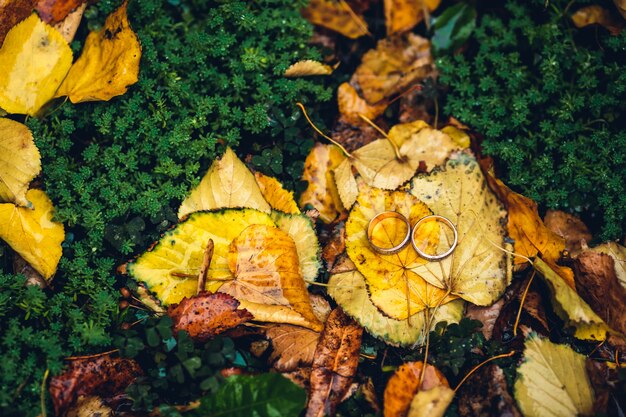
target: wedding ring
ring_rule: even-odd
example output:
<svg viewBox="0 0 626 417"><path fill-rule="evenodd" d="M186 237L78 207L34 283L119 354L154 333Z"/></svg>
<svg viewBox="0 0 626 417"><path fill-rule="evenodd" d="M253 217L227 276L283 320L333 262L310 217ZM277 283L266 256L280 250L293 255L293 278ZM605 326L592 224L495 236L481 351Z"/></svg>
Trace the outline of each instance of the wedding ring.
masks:
<svg viewBox="0 0 626 417"><path fill-rule="evenodd" d="M396 253L403 249L411 238L411 228L408 219L400 213L393 211L385 211L380 213L379 213L370 220L367 230L367 239L373 250L381 254L387 255ZM391 247L382 247L373 243L373 234L375 227L385 220L391 218L399 220L406 225L406 235L398 245Z"/></svg>
<svg viewBox="0 0 626 417"><path fill-rule="evenodd" d="M411 234L411 242L413 247L420 257L430 261L437 261L445 258L449 256L455 249L458 243L458 233L456 228L452 222L445 217L438 215L430 215L422 218L414 225ZM454 235L453 242L448 250L441 254L431 255L427 254L421 250L418 246L415 241L415 233L417 229L418 231L420 225L429 221L437 221L443 223L452 229Z"/></svg>

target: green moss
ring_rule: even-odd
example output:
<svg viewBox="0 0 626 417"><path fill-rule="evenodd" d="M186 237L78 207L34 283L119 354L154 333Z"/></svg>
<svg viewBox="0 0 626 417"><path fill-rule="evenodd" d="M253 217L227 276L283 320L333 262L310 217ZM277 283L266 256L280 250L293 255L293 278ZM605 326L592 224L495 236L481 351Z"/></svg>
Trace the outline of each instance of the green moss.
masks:
<svg viewBox="0 0 626 417"><path fill-rule="evenodd" d="M614 37L601 28L576 29L570 21L570 14L589 1L552 1L534 0L527 2L507 1L505 7L487 10L479 22L469 49L465 54L442 58L437 62L441 72L440 81L449 88L445 110L484 135L483 150L499 162L499 173L509 185L547 207L582 213L588 221L602 228L602 239L622 237L626 228L626 194L623 187L626 182L626 134L624 122L626 115L626 31ZM604 6L614 8L611 2L605 2Z"/></svg>

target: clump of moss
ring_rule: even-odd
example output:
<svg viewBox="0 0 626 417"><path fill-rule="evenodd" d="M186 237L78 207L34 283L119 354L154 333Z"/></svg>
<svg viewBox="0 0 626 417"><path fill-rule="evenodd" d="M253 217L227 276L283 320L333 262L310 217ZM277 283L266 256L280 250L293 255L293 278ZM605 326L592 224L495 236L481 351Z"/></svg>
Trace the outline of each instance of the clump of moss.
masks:
<svg viewBox="0 0 626 417"><path fill-rule="evenodd" d="M441 73L440 82L448 86L446 111L484 135L483 151L499 160L499 172L505 181L519 191L550 208L558 208L581 213L591 222L602 228L602 239L621 238L626 230L626 195L623 191L626 180L626 134L624 121L626 117L626 31L615 37L600 27L576 29L570 21L570 14L590 2L557 0L553 1L534 0L528 2L508 1L502 6L485 10L467 51L463 54L441 58L437 63ZM611 2L604 2L606 8L615 8Z"/></svg>

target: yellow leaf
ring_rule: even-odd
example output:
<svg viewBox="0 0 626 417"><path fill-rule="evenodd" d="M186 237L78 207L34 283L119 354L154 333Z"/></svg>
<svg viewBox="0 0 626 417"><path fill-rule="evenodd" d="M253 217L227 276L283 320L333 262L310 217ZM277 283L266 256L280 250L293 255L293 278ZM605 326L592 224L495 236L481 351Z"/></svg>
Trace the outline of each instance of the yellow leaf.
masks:
<svg viewBox="0 0 626 417"><path fill-rule="evenodd" d="M590 249L590 250L594 252L607 254L612 257L615 263L615 269L616 275L621 285L626 288L626 247L620 245L614 242L608 242Z"/></svg>
<svg viewBox="0 0 626 417"><path fill-rule="evenodd" d="M288 305L272 305L261 303L253 302L246 300L239 300L240 304L239 308L244 308L254 316L254 320L259 322L283 324L289 324L304 327L319 332L321 327L307 319Z"/></svg>
<svg viewBox="0 0 626 417"><path fill-rule="evenodd" d="M308 216L300 214L294 215L285 214L274 210L271 214L271 218L282 231L288 234L295 243L299 261L300 271L305 281L314 281L317 277L321 265L320 260L320 246L315 229L314 224Z"/></svg>
<svg viewBox="0 0 626 417"><path fill-rule="evenodd" d="M352 170L352 165L348 159L344 159L333 171L335 184L342 204L345 209L349 210L355 202L358 195L358 185Z"/></svg>
<svg viewBox="0 0 626 417"><path fill-rule="evenodd" d="M523 415L529 417L594 415L593 404L594 400L593 391L585 367L586 356L575 352L568 346L555 344L532 333L525 342L524 361L517 371L517 377L514 387L515 397Z"/></svg>
<svg viewBox="0 0 626 417"><path fill-rule="evenodd" d="M441 129L441 133L442 132L446 134L457 144L460 149L465 149L470 147L470 138L468 134L463 130L451 125L448 125Z"/></svg>
<svg viewBox="0 0 626 417"><path fill-rule="evenodd" d="M440 0L422 0L418 1L412 0L384 0L385 17L385 21L387 29L387 36L408 31L411 29L425 18L429 18L429 13L433 11L438 7Z"/></svg>
<svg viewBox="0 0 626 417"><path fill-rule="evenodd" d="M259 172L255 172L255 178L258 186L264 198L273 210L277 210L289 214L300 214L300 211L294 198L293 192L285 190L280 182L276 178L265 175Z"/></svg>
<svg viewBox="0 0 626 417"><path fill-rule="evenodd" d="M256 224L248 227L239 234L231 243L228 255L228 265L235 279L222 285L219 290L232 296L239 300L266 305L288 306L303 317L308 323L307 327L320 332L324 325L318 320L313 311L306 285L300 273L298 255L295 243L288 234L273 226ZM254 309L246 308L258 319Z"/></svg>
<svg viewBox="0 0 626 417"><path fill-rule="evenodd" d="M368 33L367 25L362 16L356 14L344 0L335 1L329 0L311 0L306 8L302 10L302 14L311 24L319 25L339 33L351 39L355 39Z"/></svg>
<svg viewBox="0 0 626 417"><path fill-rule="evenodd" d="M71 67L67 76L55 97L68 96L72 103L76 103L88 101L107 101L116 96L124 94L129 86L137 82L141 55L141 47L137 36L130 27L127 17L127 0L120 7L107 18L103 27L98 31L89 33L80 57Z"/></svg>
<svg viewBox="0 0 626 417"><path fill-rule="evenodd" d="M618 17L608 10L599 5L590 5L581 8L574 13L571 17L572 21L577 28L582 28L594 24L598 24L605 28L613 35L618 35L624 27L624 23L622 19Z"/></svg>
<svg viewBox="0 0 626 417"><path fill-rule="evenodd" d="M610 328L568 284L564 279L560 276L545 262L539 258L535 258L533 266L543 277L549 288L552 298L552 305L555 311L566 323L566 324L575 328L575 336L580 339L587 340L596 340L600 341L605 340Z"/></svg>
<svg viewBox="0 0 626 417"><path fill-rule="evenodd" d="M425 164L426 172L430 171L435 167L445 161L453 150L460 148L447 134L431 128L422 120L409 123L396 125L390 129L388 135L389 139L383 139L372 142L354 151L352 163L367 183L375 187L390 190L394 190L412 178L421 163ZM391 142L397 144L399 155L399 159Z"/></svg>
<svg viewBox="0 0 626 417"><path fill-rule="evenodd" d="M38 175L41 169L40 153L35 145L31 132L25 125L2 117L0 121L0 202L12 202L23 207L29 205L26 195L29 185L33 178Z"/></svg>
<svg viewBox="0 0 626 417"><path fill-rule="evenodd" d="M360 114L371 120L373 120L382 115L387 107L387 103L383 102L380 104L373 105L368 103L365 99L361 98L355 88L347 82L343 82L338 88L337 93L337 100L339 112L346 121L354 125L362 125L366 122L358 115Z"/></svg>
<svg viewBox="0 0 626 417"><path fill-rule="evenodd" d="M623 18L626 19L626 0L613 0L613 2L621 15L622 15Z"/></svg>
<svg viewBox="0 0 626 417"><path fill-rule="evenodd" d="M9 113L27 114L33 116L40 110L43 105L53 98L56 91L66 75L72 63L72 52L60 33L40 20L36 13L12 28L7 35L0 51L0 107Z"/></svg>
<svg viewBox="0 0 626 417"><path fill-rule="evenodd" d="M370 300L364 277L350 261L347 270L333 274L330 278L328 284L328 293L342 308L345 312L356 320L371 334L391 344L396 344L404 346L411 346L417 344L423 344L425 339L426 324L425 311L416 314L405 320L396 320L383 314ZM455 300L436 309L430 309L429 313L432 320L431 326L435 326L437 322L444 321L448 323L458 323L463 316L464 304L462 300Z"/></svg>
<svg viewBox="0 0 626 417"><path fill-rule="evenodd" d="M506 242L507 232L505 224L507 213L488 187L476 159L470 154L463 152L453 155L442 169L436 170L429 175L424 174L416 176L412 183L411 193L430 207L434 214L444 216L454 224L458 233L458 245L450 256L437 262L429 262L416 266L414 271L431 284L444 289L476 305L489 305L496 301L510 282L512 273L511 258L503 249L510 250L510 245ZM442 241L448 248L448 242Z"/></svg>
<svg viewBox="0 0 626 417"><path fill-rule="evenodd" d="M435 367L429 364L424 364L424 362L404 362L395 372L388 381L384 393L384 417L405 417L411 405L413 398L417 395L419 391L427 391L439 386L444 386L449 387L449 383L443 374Z"/></svg>
<svg viewBox="0 0 626 417"><path fill-rule="evenodd" d="M167 231L155 246L141 255L135 260L128 263L126 270L136 280L145 283L146 287L159 298L164 306L180 302L185 297L193 297L197 291L197 277L201 266L205 248L209 239L213 240L214 248L207 279L207 290L216 291L223 282L234 279L228 266L227 256L231 242L247 227L254 224L274 225L269 215L252 209L243 209L239 210L227 209L221 211L193 213L173 229Z"/></svg>
<svg viewBox="0 0 626 417"><path fill-rule="evenodd" d="M298 77L320 75L327 75L332 74L333 70L330 66L317 61L311 60L303 60L297 62L293 64L288 67L284 74L285 77Z"/></svg>
<svg viewBox="0 0 626 417"><path fill-rule="evenodd" d="M26 197L32 204L33 208L18 207L10 203L0 204L0 238L21 256L48 281L54 274L62 254L61 244L65 237L63 224L52 221L54 208L48 196L42 190L32 189L27 192Z"/></svg>
<svg viewBox="0 0 626 417"><path fill-rule="evenodd" d="M445 385L438 385L428 390L421 390L417 392L410 405L407 417L442 417L445 413L454 398L455 392Z"/></svg>
<svg viewBox="0 0 626 417"><path fill-rule="evenodd" d="M221 159L214 161L200 183L181 204L178 214L179 218L196 211L238 207L255 209L269 213L271 208L264 198L254 176L230 148L227 148Z"/></svg>

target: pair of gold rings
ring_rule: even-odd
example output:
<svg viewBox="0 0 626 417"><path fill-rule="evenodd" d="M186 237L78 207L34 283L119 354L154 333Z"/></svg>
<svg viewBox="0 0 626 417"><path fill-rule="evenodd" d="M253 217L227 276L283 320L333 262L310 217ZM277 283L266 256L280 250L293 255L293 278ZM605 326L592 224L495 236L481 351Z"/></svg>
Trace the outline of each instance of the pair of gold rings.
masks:
<svg viewBox="0 0 626 417"><path fill-rule="evenodd" d="M367 230L367 238L369 243L373 250L381 254L387 255L396 253L403 249L410 240L413 247L419 256L430 261L437 261L448 257L455 249L458 243L458 233L456 228L452 222L447 218L439 215L432 215L426 216L417 221L412 228L408 219L403 215L394 211L386 211L379 213L370 220ZM443 223L453 231L453 241L449 249L443 253L431 255L426 253L418 247L415 241L415 233L423 223L434 221ZM385 220L391 218L397 219L405 224L407 230L406 234L400 243L392 247L384 247L374 244L372 238L375 227Z"/></svg>

